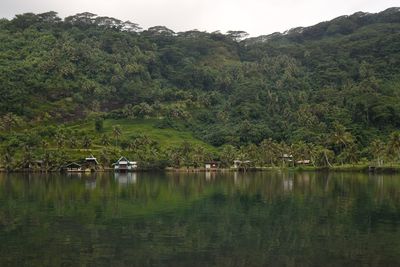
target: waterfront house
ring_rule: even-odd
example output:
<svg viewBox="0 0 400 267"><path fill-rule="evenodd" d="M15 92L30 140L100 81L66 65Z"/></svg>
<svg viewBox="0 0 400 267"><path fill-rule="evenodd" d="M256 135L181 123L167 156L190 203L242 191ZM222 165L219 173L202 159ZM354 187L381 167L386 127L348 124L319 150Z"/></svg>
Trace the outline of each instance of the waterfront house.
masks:
<svg viewBox="0 0 400 267"><path fill-rule="evenodd" d="M206 162L205 165L205 170L208 171L213 171L218 169L219 167L219 163L214 161L209 161L211 162Z"/></svg>
<svg viewBox="0 0 400 267"><path fill-rule="evenodd" d="M311 160L307 159L302 159L304 160L300 160L296 161L296 164L299 165L310 165L311 164Z"/></svg>
<svg viewBox="0 0 400 267"><path fill-rule="evenodd" d="M136 168L137 170L137 162L133 161L129 161L126 157L121 157L118 161L113 164L114 170L119 172L123 172L134 171Z"/></svg>
<svg viewBox="0 0 400 267"><path fill-rule="evenodd" d="M279 158L282 160L282 164L283 166L287 165L290 166L288 165L293 165L294 167L293 155L289 154L281 154L283 155Z"/></svg>
<svg viewBox="0 0 400 267"><path fill-rule="evenodd" d="M293 155L287 154L283 154L281 158L286 161L288 162L292 162L293 160Z"/></svg>
<svg viewBox="0 0 400 267"><path fill-rule="evenodd" d="M75 162L74 162L67 164L62 167L62 170L68 172L80 172L84 171L84 170L81 165Z"/></svg>
<svg viewBox="0 0 400 267"><path fill-rule="evenodd" d="M84 162L85 168L92 170L97 170L99 165L99 163L96 158L92 155L90 156L85 158L85 164Z"/></svg>

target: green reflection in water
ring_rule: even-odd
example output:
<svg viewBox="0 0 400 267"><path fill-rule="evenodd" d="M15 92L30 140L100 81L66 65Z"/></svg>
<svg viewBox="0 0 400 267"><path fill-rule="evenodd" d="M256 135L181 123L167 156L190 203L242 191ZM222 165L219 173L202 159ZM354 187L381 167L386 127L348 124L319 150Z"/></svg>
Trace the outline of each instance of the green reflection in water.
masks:
<svg viewBox="0 0 400 267"><path fill-rule="evenodd" d="M273 173L225 174L212 174L139 173L135 174L98 174L94 176L31 175L0 175L0 266L243 266L342 266L346 265L387 266L400 266L400 176L369 176L362 174Z"/></svg>

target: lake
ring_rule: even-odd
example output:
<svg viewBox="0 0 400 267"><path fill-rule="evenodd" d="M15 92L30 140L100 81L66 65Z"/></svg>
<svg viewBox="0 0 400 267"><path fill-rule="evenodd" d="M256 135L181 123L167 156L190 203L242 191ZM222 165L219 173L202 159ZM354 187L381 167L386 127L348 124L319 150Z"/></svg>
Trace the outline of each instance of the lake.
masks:
<svg viewBox="0 0 400 267"><path fill-rule="evenodd" d="M247 266L400 266L400 175L372 175L353 173L313 173L293 172L233 173L136 173L122 174L106 173L74 175L48 174L0 174L0 266Z"/></svg>

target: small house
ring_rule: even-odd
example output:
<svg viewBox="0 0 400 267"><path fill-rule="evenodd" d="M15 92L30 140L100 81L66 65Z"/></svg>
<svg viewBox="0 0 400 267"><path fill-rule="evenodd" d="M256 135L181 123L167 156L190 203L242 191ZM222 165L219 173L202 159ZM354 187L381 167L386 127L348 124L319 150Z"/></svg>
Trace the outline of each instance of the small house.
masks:
<svg viewBox="0 0 400 267"><path fill-rule="evenodd" d="M307 160L300 160L296 161L296 164L301 165L310 165L311 164L311 160L305 159Z"/></svg>
<svg viewBox="0 0 400 267"><path fill-rule="evenodd" d="M121 157L118 161L113 164L114 170L120 172L125 172L132 171L136 169L137 169L137 162L133 161L129 161L126 157Z"/></svg>
<svg viewBox="0 0 400 267"><path fill-rule="evenodd" d="M214 161L210 161L212 162L206 162L205 165L205 170L208 171L213 171L218 169L219 167L219 163Z"/></svg>
<svg viewBox="0 0 400 267"><path fill-rule="evenodd" d="M283 155L279 158L282 160L282 164L284 165L288 164L289 165L294 165L293 156L294 155L288 154L281 154Z"/></svg>
<svg viewBox="0 0 400 267"><path fill-rule="evenodd" d="M63 170L67 172L82 172L83 170L81 165L77 163L73 162L63 166L62 169Z"/></svg>
<svg viewBox="0 0 400 267"><path fill-rule="evenodd" d="M96 158L92 155L90 157L86 157L85 160L85 164L84 164L86 168L88 168L92 170L96 170L98 167L99 163Z"/></svg>
<svg viewBox="0 0 400 267"><path fill-rule="evenodd" d="M293 155L287 154L283 154L281 158L286 161L288 162L292 162L293 160Z"/></svg>

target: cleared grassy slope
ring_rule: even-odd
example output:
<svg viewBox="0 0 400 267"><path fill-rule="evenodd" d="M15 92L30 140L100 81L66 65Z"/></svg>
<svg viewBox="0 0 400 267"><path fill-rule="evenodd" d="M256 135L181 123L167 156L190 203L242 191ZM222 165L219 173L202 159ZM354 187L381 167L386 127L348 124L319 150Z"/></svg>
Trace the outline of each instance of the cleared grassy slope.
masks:
<svg viewBox="0 0 400 267"><path fill-rule="evenodd" d="M140 135L144 135L158 142L162 147L171 146L178 146L184 142L188 142L192 144L198 144L206 147L210 149L213 147L194 137L191 132L173 129L169 128L161 129L156 126L158 121L157 119L128 119L114 120L108 119L104 121L104 130L101 134L106 134L112 137L113 126L119 125L122 131L122 135L121 139L133 139ZM82 130L97 137L99 134L94 131L94 122L85 122L87 123L75 124L68 127L74 130Z"/></svg>

